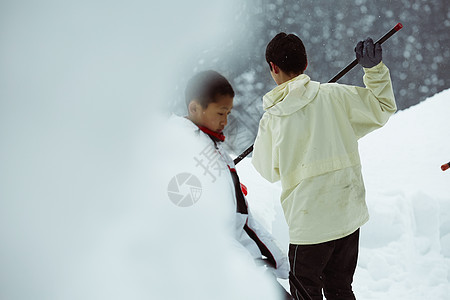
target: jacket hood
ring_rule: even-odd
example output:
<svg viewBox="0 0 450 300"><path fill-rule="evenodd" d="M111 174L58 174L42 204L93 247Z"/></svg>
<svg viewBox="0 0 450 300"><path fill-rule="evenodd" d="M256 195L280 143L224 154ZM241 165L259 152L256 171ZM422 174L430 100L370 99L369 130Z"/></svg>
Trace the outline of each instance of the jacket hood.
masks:
<svg viewBox="0 0 450 300"><path fill-rule="evenodd" d="M300 74L300 75L276 87L271 91L266 94L263 98L263 109L269 113L274 115L281 116L289 115L295 112L305 106L313 100L319 89L319 83L310 80L310 77L304 74Z"/></svg>

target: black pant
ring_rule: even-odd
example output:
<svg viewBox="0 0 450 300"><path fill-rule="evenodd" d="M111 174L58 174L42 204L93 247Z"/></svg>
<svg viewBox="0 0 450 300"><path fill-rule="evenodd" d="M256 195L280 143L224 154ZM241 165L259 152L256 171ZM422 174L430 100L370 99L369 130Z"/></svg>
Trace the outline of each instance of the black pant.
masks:
<svg viewBox="0 0 450 300"><path fill-rule="evenodd" d="M357 263L359 247L359 230L343 238L323 243L310 245L289 245L289 253L290 269L295 275L306 289L313 300L319 299L323 299L322 293L322 289L327 300L352 300L356 299L352 290L352 282ZM294 287L291 286L291 294L298 299L302 299L296 292Z"/></svg>

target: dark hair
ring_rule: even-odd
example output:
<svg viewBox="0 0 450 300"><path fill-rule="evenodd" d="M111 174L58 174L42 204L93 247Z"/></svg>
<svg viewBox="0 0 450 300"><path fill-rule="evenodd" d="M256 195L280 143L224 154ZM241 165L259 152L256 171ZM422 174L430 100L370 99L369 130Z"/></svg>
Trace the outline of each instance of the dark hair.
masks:
<svg viewBox="0 0 450 300"><path fill-rule="evenodd" d="M199 73L195 75L188 81L187 86L185 92L185 98L187 106L193 100L198 101L203 108L207 108L209 104L217 101L216 97L219 95L228 95L234 97L235 93L231 85L227 79L223 76L217 72L212 70L208 70Z"/></svg>
<svg viewBox="0 0 450 300"><path fill-rule="evenodd" d="M306 50L302 41L300 38L293 34L288 34L281 32L276 35L267 45L265 54L267 63L269 63L271 70L270 62L272 62L280 68L284 72L288 74L293 74L291 73L299 74L303 73L307 65L307 57Z"/></svg>

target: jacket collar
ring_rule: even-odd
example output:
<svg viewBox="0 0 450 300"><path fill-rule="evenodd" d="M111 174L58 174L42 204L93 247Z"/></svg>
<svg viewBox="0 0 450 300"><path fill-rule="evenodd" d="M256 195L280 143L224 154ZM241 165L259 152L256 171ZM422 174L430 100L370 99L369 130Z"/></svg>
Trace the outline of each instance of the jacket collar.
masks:
<svg viewBox="0 0 450 300"><path fill-rule="evenodd" d="M218 133L211 130L203 126L199 126L194 123L190 120L189 120L187 116L181 117L180 116L172 115L171 118L175 120L177 122L181 122L185 126L192 129L193 130L199 130L203 132L209 136L212 139L217 142L223 142L225 139L225 135L222 133Z"/></svg>
<svg viewBox="0 0 450 300"><path fill-rule="evenodd" d="M317 93L319 88L319 83L311 81L309 76L305 74L300 74L300 75L276 87L271 91L266 94L263 98L263 106L264 110L272 114L280 116L291 114L303 107L313 100Z"/></svg>
<svg viewBox="0 0 450 300"><path fill-rule="evenodd" d="M199 126L197 125L199 129L211 137L214 141L218 141L223 142L225 139L225 137L223 133L218 133L211 130L203 126Z"/></svg>

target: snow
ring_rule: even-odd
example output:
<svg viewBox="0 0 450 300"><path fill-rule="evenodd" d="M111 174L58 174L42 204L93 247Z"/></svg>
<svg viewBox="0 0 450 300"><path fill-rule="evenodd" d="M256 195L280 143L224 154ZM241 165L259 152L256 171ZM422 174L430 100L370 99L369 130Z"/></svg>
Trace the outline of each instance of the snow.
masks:
<svg viewBox="0 0 450 300"><path fill-rule="evenodd" d="M222 205L208 205L203 197L193 207L183 208L173 205L168 196L168 183L176 173L177 160L170 159L179 150L191 147L182 135L158 135L165 117L155 114L151 120L138 119L107 139L99 128L91 133L75 131L68 123L63 123L52 132L46 123L39 124L34 131L33 147L23 147L30 144L26 123L17 114L17 120L22 126L9 135L3 133L3 139L9 147L0 149L5 172L1 173L0 206L0 299L6 299L238 299L271 299L270 279L243 254L235 251L226 228L228 215L222 212ZM446 90L409 109L395 114L386 126L364 137L359 143L371 219L362 227L360 256L354 282L354 289L358 299L447 299L450 294L450 198L449 187L450 171L441 172L440 165L450 160L450 141L447 137L450 127L447 114L450 109L450 90ZM248 188L248 199L255 215L274 234L286 250L288 245L287 230L279 202L280 184L269 184L255 172L248 159L244 159L237 167L241 180ZM179 148L164 148L165 141L179 141ZM56 132L61 141L57 143L51 138ZM279 281L286 287L287 281Z"/></svg>
<svg viewBox="0 0 450 300"><path fill-rule="evenodd" d="M94 127L96 131L75 130L71 122L77 123L68 112L63 114L69 121L60 123L59 128L50 128L50 124L36 122L35 137L30 140L27 123L16 113L16 123L11 121L8 126L21 125L11 134L3 133L3 139L9 147L1 148L4 170L1 174L0 205L0 299L11 299L267 299L272 291L268 278L257 269L243 253L237 253L229 238L229 230L223 227L228 224L221 205L208 205L203 197L193 207L183 208L173 205L168 196L168 182L176 175L174 153L190 147L189 142L177 134L162 136L158 134L165 118L155 113L151 120L138 118L113 133ZM370 134L359 142L371 219L362 227L360 256L353 286L358 299L448 299L450 259L450 195L448 191L450 171L441 172L440 165L450 160L450 142L447 135L450 130L448 119L450 90L446 90L409 109L395 114L385 127ZM248 159L244 159L237 167L241 180L248 188L248 198L254 213L287 250L288 243L286 224L279 205L280 185L268 183L255 172ZM163 148L166 140L179 142L179 148ZM111 115L111 124L123 114ZM32 114L24 113L24 117L33 118ZM54 135L62 140L55 142Z"/></svg>
<svg viewBox="0 0 450 300"><path fill-rule="evenodd" d="M450 110L450 90L446 90L406 110L396 113L383 128L373 132L360 140L360 151L366 190L366 200L369 206L370 221L362 227L361 233L359 261L354 280L354 290L358 299L449 299L450 291L450 190L450 171L442 172L440 166L450 160L450 140L448 136L450 125L448 114ZM258 216L266 221L266 225L287 249L288 243L287 227L278 199L281 192L281 184L271 184L264 181L252 167L249 159L245 159L238 167L241 179L248 188L249 192L248 198Z"/></svg>

